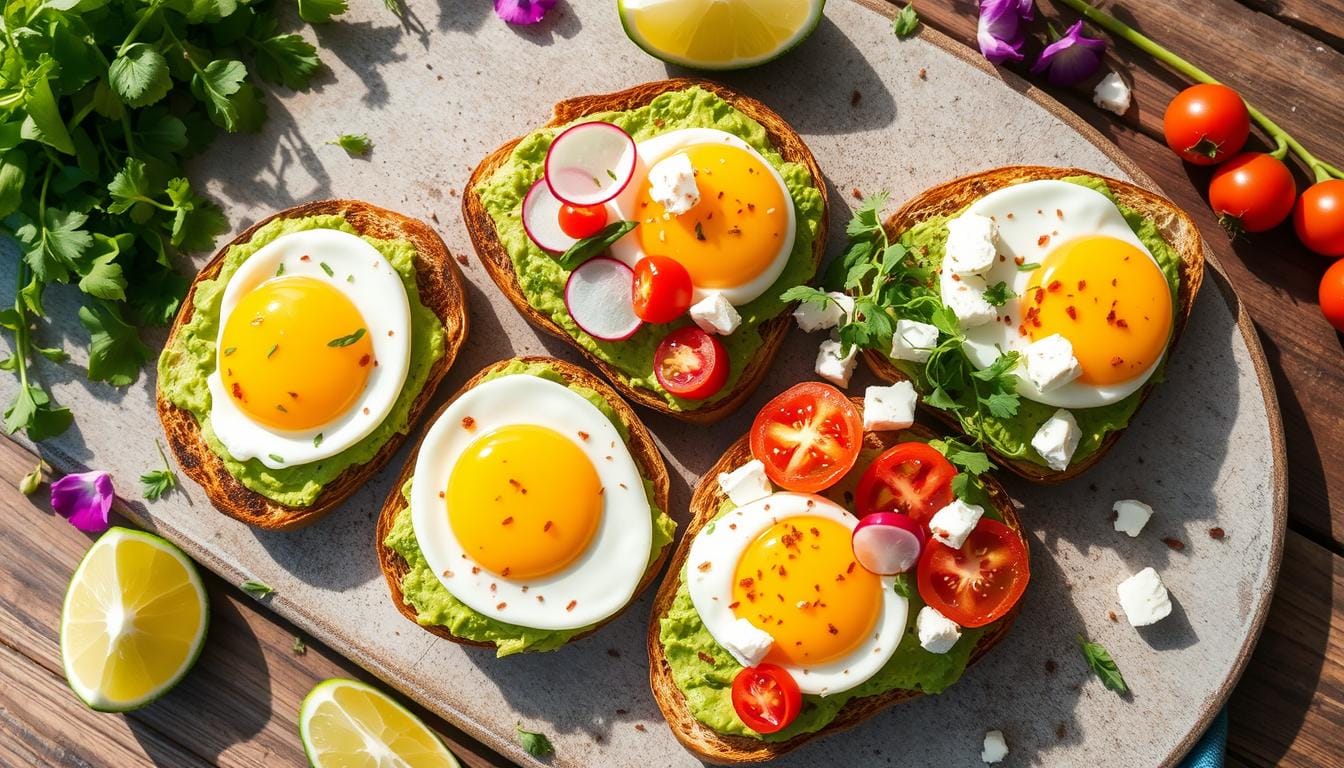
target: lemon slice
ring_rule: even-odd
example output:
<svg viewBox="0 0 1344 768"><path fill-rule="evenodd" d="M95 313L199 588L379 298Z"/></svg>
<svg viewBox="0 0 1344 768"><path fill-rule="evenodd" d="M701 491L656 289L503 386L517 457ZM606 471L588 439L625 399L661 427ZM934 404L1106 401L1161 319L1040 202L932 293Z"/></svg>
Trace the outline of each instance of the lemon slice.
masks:
<svg viewBox="0 0 1344 768"><path fill-rule="evenodd" d="M314 768L458 768L460 764L430 729L411 712L377 689L355 680L336 678L320 682L307 696L301 706L299 718L300 735L309 761Z"/></svg>
<svg viewBox="0 0 1344 768"><path fill-rule="evenodd" d="M193 665L203 645L208 623L208 600L195 565L176 546L155 535L113 526L93 544L74 573L64 601L60 635L63 664L68 683L84 704L97 711L122 712L143 707L171 689Z"/></svg>
<svg viewBox="0 0 1344 768"><path fill-rule="evenodd" d="M618 9L623 26L630 39L649 54L665 61L693 68L718 70L748 67L774 59L791 49L807 37L819 23L825 0L618 0Z"/></svg>

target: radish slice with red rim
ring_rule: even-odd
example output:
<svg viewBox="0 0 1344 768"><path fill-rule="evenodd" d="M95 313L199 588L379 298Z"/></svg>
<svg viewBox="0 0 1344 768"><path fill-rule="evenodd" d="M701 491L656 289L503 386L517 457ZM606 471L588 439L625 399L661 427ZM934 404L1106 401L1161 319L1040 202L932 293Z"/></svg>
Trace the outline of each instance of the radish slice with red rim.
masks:
<svg viewBox="0 0 1344 768"><path fill-rule="evenodd" d="M860 565L871 572L881 575L894 575L908 571L915 567L927 538L922 526L905 514L892 512L874 512L859 520L853 532L852 545L856 559Z"/></svg>
<svg viewBox="0 0 1344 768"><path fill-rule="evenodd" d="M545 159L545 178L552 194L562 202L577 206L599 205L612 199L623 191L633 176L638 152L633 138L618 126L603 122L589 122L573 126L560 133L552 142Z"/></svg>
<svg viewBox="0 0 1344 768"><path fill-rule="evenodd" d="M643 325L633 310L633 272L626 264L608 257L598 257L586 261L571 272L565 287L565 302L569 313L581 330L596 339L614 341L628 339Z"/></svg>
<svg viewBox="0 0 1344 768"><path fill-rule="evenodd" d="M576 243L576 239L566 234L559 225L559 212L564 203L552 194L548 186L542 178L534 184L524 198L521 210L521 216L524 229L529 238L540 248L554 254L563 253Z"/></svg>

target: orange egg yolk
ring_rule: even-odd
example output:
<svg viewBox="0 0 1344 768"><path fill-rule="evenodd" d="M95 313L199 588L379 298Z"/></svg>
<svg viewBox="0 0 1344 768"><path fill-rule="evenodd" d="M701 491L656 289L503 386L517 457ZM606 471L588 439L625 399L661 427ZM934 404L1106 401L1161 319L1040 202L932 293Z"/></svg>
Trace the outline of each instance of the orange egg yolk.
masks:
<svg viewBox="0 0 1344 768"><path fill-rule="evenodd" d="M651 186L646 178L635 202L640 225L635 231L644 253L673 257L686 267L696 288L721 289L742 285L764 272L775 259L787 234L789 200L769 169L750 151L724 144L702 144L684 150L695 172L700 201L681 216L664 216L664 207L650 197Z"/></svg>
<svg viewBox="0 0 1344 768"><path fill-rule="evenodd" d="M776 638L766 660L780 665L815 666L843 657L871 637L882 605L882 587L879 577L857 565L853 555L850 529L832 519L816 516L800 516L777 522L750 543L739 558L734 577L732 611Z"/></svg>
<svg viewBox="0 0 1344 768"><path fill-rule="evenodd" d="M464 552L479 565L502 577L521 579L541 577L563 569L586 551L599 525L603 510L602 487L593 463L575 441L551 429L526 423L497 428L476 438L458 458L450 474L445 496L449 523Z"/></svg>
<svg viewBox="0 0 1344 768"><path fill-rule="evenodd" d="M1020 330L1035 340L1058 333L1070 341L1082 372L1079 382L1101 386L1125 382L1147 371L1164 353L1172 328L1172 297L1168 282L1156 263L1139 248L1113 237L1091 236L1071 240L1053 249L1032 276L1022 302L1024 314Z"/></svg>
<svg viewBox="0 0 1344 768"><path fill-rule="evenodd" d="M344 292L321 280L303 276L286 276L265 281L239 300L225 324L218 352L218 365L225 389L243 412L255 421L275 429L295 431L315 429L344 415L358 400L376 363L365 319Z"/></svg>

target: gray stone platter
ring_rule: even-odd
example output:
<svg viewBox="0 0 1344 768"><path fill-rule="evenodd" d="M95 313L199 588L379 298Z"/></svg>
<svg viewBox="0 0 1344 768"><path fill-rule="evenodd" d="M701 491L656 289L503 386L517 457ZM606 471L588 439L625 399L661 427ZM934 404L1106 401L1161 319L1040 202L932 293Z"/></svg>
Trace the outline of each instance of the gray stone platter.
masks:
<svg viewBox="0 0 1344 768"><path fill-rule="evenodd" d="M1129 766L1174 763L1203 730L1239 676L1261 627L1277 574L1284 527L1284 457L1279 416L1266 364L1249 321L1215 264L1164 382L1109 457L1089 474L1054 489L1009 482L1031 533L1033 578L1020 618L1006 640L951 691L887 710L845 736L817 741L779 762L788 765L977 765L984 730L1002 728L1012 749L1009 764ZM269 98L270 118L262 135L225 137L193 169L239 230L276 209L324 197L360 198L436 222L450 249L466 256L472 332L440 396L489 363L513 354L576 355L523 322L475 262L459 213L461 186L479 157L546 119L558 98L614 90L684 72L649 59L625 39L611 2L568 0L548 22L531 29L508 28L482 0L413 0L404 26L375 2L357 3L347 18L316 30L328 69L311 92ZM521 763L534 764L513 739L515 723L549 734L558 752L548 765L696 765L665 726L648 690L644 641L650 601L641 599L601 633L555 653L505 659L438 639L401 618L390 603L373 551L373 522L406 451L342 508L306 530L288 534L257 532L216 513L193 484L153 505L138 498L136 477L156 462L152 371L124 391L84 382L81 329L74 325L41 329L43 340L66 343L76 357L53 377L54 395L77 412L76 427L41 450L58 469L109 468L137 520L182 545L194 558L234 583L256 577L275 587L271 608L477 738ZM832 0L815 35L782 61L720 79L774 107L806 137L832 188L831 253L840 251L852 190L890 190L896 202L954 176L1009 163L1071 165L1153 186L1114 146L1046 96L931 31L898 43L877 4ZM816 340L795 331L760 391L738 413L709 430L642 412L663 448L673 477L672 511L684 522L690 487L772 394L810 375ZM1178 604L1172 618L1142 632L1109 620L1118 581L1149 564L1160 570ZM1088 670L1074 642L1079 631L1110 648L1134 692L1123 698L1105 689ZM1112 532L1106 518L1114 498L1143 498L1159 511L1140 538ZM376 146L368 159L352 159L326 141L343 132L368 132ZM54 315L73 319L77 295L53 290L47 303ZM0 265L0 293L13 290L13 257ZM0 397L11 399L16 382L3 376ZM1171 535L1188 544L1182 553L1161 543ZM1228 531L1225 540L1210 539L1212 525Z"/></svg>

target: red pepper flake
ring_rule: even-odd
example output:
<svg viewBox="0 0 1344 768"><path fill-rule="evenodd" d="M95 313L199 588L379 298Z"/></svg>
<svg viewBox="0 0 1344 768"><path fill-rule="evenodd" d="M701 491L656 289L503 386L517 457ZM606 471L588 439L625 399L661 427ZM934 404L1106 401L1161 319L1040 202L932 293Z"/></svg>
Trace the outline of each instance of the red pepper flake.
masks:
<svg viewBox="0 0 1344 768"><path fill-rule="evenodd" d="M366 407L362 409L363 414L365 415L369 415L370 413L370 408Z"/></svg>
<svg viewBox="0 0 1344 768"><path fill-rule="evenodd" d="M461 420L462 427L468 430L473 430L475 426L475 421L473 417L467 416Z"/></svg>
<svg viewBox="0 0 1344 768"><path fill-rule="evenodd" d="M851 190L851 194L854 199L861 200L863 196L861 190L857 187L853 187Z"/></svg>
<svg viewBox="0 0 1344 768"><path fill-rule="evenodd" d="M1128 324L1125 319L1121 318L1116 321L1116 326L1122 329L1128 329Z"/></svg>
<svg viewBox="0 0 1344 768"><path fill-rule="evenodd" d="M830 634L834 635L838 635L838 630L833 623L827 623L827 630Z"/></svg>
<svg viewBox="0 0 1344 768"><path fill-rule="evenodd" d="M305 262L310 261L310 255L306 254L305 254L300 257L300 261L304 261Z"/></svg>
<svg viewBox="0 0 1344 768"><path fill-rule="evenodd" d="M1043 247L1049 244L1050 239L1050 235L1044 234L1039 237L1037 242L1039 246Z"/></svg>
<svg viewBox="0 0 1344 768"><path fill-rule="evenodd" d="M511 525L514 521L514 519L512 516L508 516L502 520L501 525L505 526Z"/></svg>
<svg viewBox="0 0 1344 768"><path fill-rule="evenodd" d="M477 575L480 573L481 569L479 566L473 566L471 571L473 575Z"/></svg>
<svg viewBox="0 0 1344 768"><path fill-rule="evenodd" d="M1118 618L1117 614L1113 611L1108 611L1107 615L1109 620L1113 622L1118 622Z"/></svg>
<svg viewBox="0 0 1344 768"><path fill-rule="evenodd" d="M1208 532L1210 537L1215 540L1222 540L1226 534L1224 530L1220 527L1211 527Z"/></svg>
<svg viewBox="0 0 1344 768"><path fill-rule="evenodd" d="M502 570L501 575L506 578L510 575L511 571L511 567L506 567ZM494 586L492 584L492 592Z"/></svg>
<svg viewBox="0 0 1344 768"><path fill-rule="evenodd" d="M445 492L443 491L439 491L438 496L440 498L445 498Z"/></svg>
<svg viewBox="0 0 1344 768"><path fill-rule="evenodd" d="M1116 319L1116 313L1113 309L1108 312L1106 318L1107 324L1114 324Z"/></svg>
<svg viewBox="0 0 1344 768"><path fill-rule="evenodd" d="M953 281L960 282L962 279L960 275L953 273L951 277Z"/></svg>
<svg viewBox="0 0 1344 768"><path fill-rule="evenodd" d="M740 605L740 601L734 601L728 605L729 610L734 610Z"/></svg>
<svg viewBox="0 0 1344 768"><path fill-rule="evenodd" d="M846 574L852 574L856 567L856 562L852 561L846 568Z"/></svg>
<svg viewBox="0 0 1344 768"><path fill-rule="evenodd" d="M1020 256L1013 256L1013 263L1020 267L1022 265L1027 263L1027 260Z"/></svg>
<svg viewBox="0 0 1344 768"><path fill-rule="evenodd" d="M451 570L446 570L443 572L443 576L450 579L454 577L454 572Z"/></svg>
<svg viewBox="0 0 1344 768"><path fill-rule="evenodd" d="M577 604L577 600L571 600L566 607L567 612L571 611L575 608Z"/></svg>
<svg viewBox="0 0 1344 768"><path fill-rule="evenodd" d="M1061 209L1056 209L1056 212L1057 218L1062 219L1063 217L1063 213Z"/></svg>
<svg viewBox="0 0 1344 768"><path fill-rule="evenodd" d="M636 723L634 726L635 730L641 732L646 732L646 726L641 723Z"/></svg>
<svg viewBox="0 0 1344 768"><path fill-rule="evenodd" d="M1124 361L1122 357L1118 356L1113 356L1110 362L1113 367L1118 367L1122 365Z"/></svg>
<svg viewBox="0 0 1344 768"><path fill-rule="evenodd" d="M544 603L544 598L542 595L538 595L537 594L536 599L539 603Z"/></svg>
<svg viewBox="0 0 1344 768"><path fill-rule="evenodd" d="M1173 537L1167 537L1162 539L1161 541L1174 551L1184 551L1186 544L1182 541Z"/></svg>
<svg viewBox="0 0 1344 768"><path fill-rule="evenodd" d="M710 561L706 560L697 566L697 570L701 572L707 572L711 569L712 565Z"/></svg>
<svg viewBox="0 0 1344 768"><path fill-rule="evenodd" d="M1077 320L1077 315L1076 308L1071 305L1065 308L1066 313L1070 318L1072 320Z"/></svg>
<svg viewBox="0 0 1344 768"><path fill-rule="evenodd" d="M1078 280L1078 290L1083 291L1086 287L1086 280Z"/></svg>
<svg viewBox="0 0 1344 768"><path fill-rule="evenodd" d="M813 536L818 537L820 536L820 532L818 528L814 527L810 527L809 531Z"/></svg>
<svg viewBox="0 0 1344 768"><path fill-rule="evenodd" d="M360 367L366 367L370 363L371 359L371 355L366 353L367 354L362 355L358 363Z"/></svg>
<svg viewBox="0 0 1344 768"><path fill-rule="evenodd" d="M501 611L509 607L509 603L501 603L495 606L495 611Z"/></svg>
<svg viewBox="0 0 1344 768"><path fill-rule="evenodd" d="M710 655L703 651L697 651L698 658L706 663L711 665L715 665L716 663L715 659Z"/></svg>
<svg viewBox="0 0 1344 768"><path fill-rule="evenodd" d="M580 431L577 433L581 440L586 441L588 440L590 436L588 432Z"/></svg>
<svg viewBox="0 0 1344 768"><path fill-rule="evenodd" d="M787 577L787 572L784 566L780 565L778 568L778 575L782 578Z"/></svg>
<svg viewBox="0 0 1344 768"><path fill-rule="evenodd" d="M234 382L232 386L232 394L234 398L245 402L246 400L242 389L240 383Z"/></svg>
<svg viewBox="0 0 1344 768"><path fill-rule="evenodd" d="M1051 292L1057 292L1062 288L1062 283L1058 280L1053 280L1047 285L1047 290Z"/></svg>
<svg viewBox="0 0 1344 768"><path fill-rule="evenodd" d="M1006 214L1006 218L1010 220L1014 219L1014 213L1010 212Z"/></svg>
<svg viewBox="0 0 1344 768"><path fill-rule="evenodd" d="M745 577L739 581L739 586L745 589L749 589L754 585L754 580L750 577Z"/></svg>
<svg viewBox="0 0 1344 768"><path fill-rule="evenodd" d="M547 520L543 526L543 532L548 532L553 526L553 521Z"/></svg>
<svg viewBox="0 0 1344 768"><path fill-rule="evenodd" d="M840 582L845 581L845 575L843 574L837 574L835 581Z"/></svg>
<svg viewBox="0 0 1344 768"><path fill-rule="evenodd" d="M291 399L297 399L298 397L298 393L296 392L291 391L287 393Z"/></svg>

